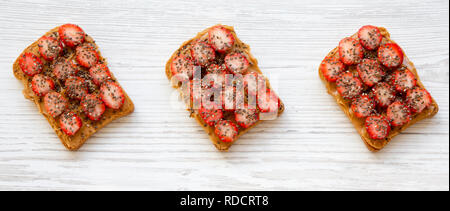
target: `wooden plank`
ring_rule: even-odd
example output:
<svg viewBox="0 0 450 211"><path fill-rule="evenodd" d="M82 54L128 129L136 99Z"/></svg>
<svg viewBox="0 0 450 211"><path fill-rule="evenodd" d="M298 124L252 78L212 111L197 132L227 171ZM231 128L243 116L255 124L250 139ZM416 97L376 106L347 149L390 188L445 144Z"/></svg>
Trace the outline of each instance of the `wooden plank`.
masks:
<svg viewBox="0 0 450 211"><path fill-rule="evenodd" d="M90 190L94 189L195 190L449 190L449 1L378 1L364 2L353 0L323 2L315 0L299 1L192 1L80 1L62 0L58 1L0 1L0 44L2 51L0 58L0 115L0 190ZM183 42L205 28L218 23L233 25L241 39L251 46L263 72L271 77L286 105L286 111L279 120L262 123L243 137L226 153L217 152L201 129L186 113L172 102L170 96L173 92L164 75L164 65L170 55ZM67 22L77 23L96 40L114 73L136 104L136 111L130 116L116 121L97 134L78 152L67 152L32 103L23 98L21 85L13 76L11 68L14 60L23 49L51 28ZM343 37L353 33L365 23L387 27L393 39L399 43L415 64L424 83L440 106L440 112L433 118L419 123L406 131L380 153L369 153L348 120L326 92L317 75L317 67L325 55Z"/></svg>

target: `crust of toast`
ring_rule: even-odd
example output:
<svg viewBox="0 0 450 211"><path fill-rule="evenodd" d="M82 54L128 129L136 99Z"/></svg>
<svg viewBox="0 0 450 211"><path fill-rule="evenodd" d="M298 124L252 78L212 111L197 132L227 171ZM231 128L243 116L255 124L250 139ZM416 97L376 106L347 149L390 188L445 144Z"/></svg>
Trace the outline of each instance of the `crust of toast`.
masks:
<svg viewBox="0 0 450 211"><path fill-rule="evenodd" d="M83 124L79 131L74 136L68 136L60 129L59 122L59 117L54 118L46 112L43 101L43 97L36 96L32 90L30 84L32 78L24 74L19 66L19 56L13 64L13 70L14 76L24 85L23 93L24 97L34 102L36 105L39 111L47 120L58 136L64 146L69 150L77 150L84 144L89 137L114 120L127 115L134 111L134 105L129 96L123 91L125 98L124 103L120 109L114 110L107 107L101 119L97 121L91 121L84 113L78 103L69 100L69 108L70 108L79 115L83 122ZM90 36L86 35L85 41L94 45L99 55L99 62L107 64L106 59L102 57L97 45L96 45L94 40ZM38 49L38 41L35 41L23 51L21 55L26 52L31 52L36 55L40 55ZM42 59L44 66L42 73L49 71L51 72L51 64L54 62L49 62ZM56 35L59 27L56 27L45 34L47 36ZM74 56L73 50L69 51L69 58ZM118 83L112 72L110 71L113 80ZM55 86L59 83L56 79ZM79 71L86 71L86 69L82 70Z"/></svg>
<svg viewBox="0 0 450 211"><path fill-rule="evenodd" d="M220 141L219 137L214 133L214 127L208 125L204 121L195 111L189 109L187 110L191 113L191 117L193 117L209 136L212 142L218 150L223 151L227 151L235 141L231 142L224 142ZM247 55L247 59L250 64L249 70L262 74L261 70L259 69L257 59L251 54L250 50L250 46L242 42L237 36L232 26L220 25L231 31L235 39L235 45L233 49L238 48L235 46L239 46L239 51L243 51ZM178 50L174 52L166 64L165 71L167 77L169 81L171 81L172 75L170 68L170 65L173 59L181 52L185 51L190 44L194 41L199 39L202 40L207 39L208 30L219 25L215 25L200 32L193 38L185 42L180 46ZM259 120L258 122L246 129L240 130L235 140L246 133L251 129L263 121L264 120ZM284 105L280 98L280 104L278 112L278 117L282 114L285 108ZM182 93L177 85L172 84L173 88L180 90L180 96ZM267 87L270 88L269 80L265 80L268 82Z"/></svg>
<svg viewBox="0 0 450 211"><path fill-rule="evenodd" d="M392 127L390 132L387 138L383 140L379 140L371 139L368 135L365 129L364 120L356 117L350 110L350 101L345 99L340 96L336 89L335 83L329 82L325 79L319 67L319 75L326 87L328 94L334 97L337 103L347 116L353 124L355 128L360 135L365 144L369 150L375 152L380 150L386 146L393 138L409 127L417 122L426 118L431 118L438 112L439 108L435 100L432 97L432 102L430 106L429 106L420 113L413 116L410 122L402 126L398 127ZM414 65L408 58L403 51L404 56L404 60L402 66L408 68L415 76L417 80L417 86L423 89L426 89L421 81L416 69ZM386 29L382 27L378 27L380 31L383 36L382 44L387 43L396 43L390 39L390 34ZM337 47L328 53L327 57L338 57L338 47ZM349 70L354 72L356 68L350 66ZM356 33L351 37L357 37Z"/></svg>

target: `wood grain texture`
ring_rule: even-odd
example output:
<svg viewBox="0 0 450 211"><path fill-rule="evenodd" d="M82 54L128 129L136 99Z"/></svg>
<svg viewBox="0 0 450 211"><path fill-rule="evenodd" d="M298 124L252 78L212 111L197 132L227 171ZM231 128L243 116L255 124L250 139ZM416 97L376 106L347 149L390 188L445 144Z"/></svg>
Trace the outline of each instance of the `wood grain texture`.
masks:
<svg viewBox="0 0 450 211"><path fill-rule="evenodd" d="M0 1L0 106L0 190L253 190L449 190L449 1L367 1L347 0L321 2L316 0L279 2L250 0L222 1L73 1ZM184 110L171 101L174 91L165 79L164 64L181 43L205 28L220 23L234 26L239 37L252 47L252 53L258 60L261 70L267 75L286 105L285 113L277 120L260 124L243 137L226 153L217 152L200 127ZM21 85L11 73L14 60L23 49L51 28L68 22L77 23L96 40L111 69L135 103L136 108L133 114L112 123L95 135L77 152L70 152L64 149L46 121L37 111L32 102L23 98ZM382 152L372 153L367 150L349 121L326 91L317 75L317 68L324 56L345 36L353 34L360 26L370 24L386 27L414 63L424 84L439 104L441 111L433 118L422 121L399 135Z"/></svg>

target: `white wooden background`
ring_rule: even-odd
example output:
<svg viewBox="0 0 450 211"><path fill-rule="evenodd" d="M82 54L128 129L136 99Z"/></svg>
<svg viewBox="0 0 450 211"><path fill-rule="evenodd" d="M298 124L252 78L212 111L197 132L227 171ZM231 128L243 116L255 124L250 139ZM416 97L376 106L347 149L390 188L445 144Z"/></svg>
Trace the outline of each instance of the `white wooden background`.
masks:
<svg viewBox="0 0 450 211"><path fill-rule="evenodd" d="M96 1L86 2L78 0L40 1L10 1L0 0L0 190L449 190L449 4L447 0L427 1L372 1L344 0L328 2L315 0L301 1L262 1L258 0L212 1ZM171 54L183 42L205 28L218 23L235 26L239 37L251 46L263 72L279 78L278 91L286 105L286 113L277 120L261 124L244 136L226 153L218 152L198 125L184 110L171 107L169 96L172 92L164 73L164 65ZM21 51L49 29L68 22L78 24L97 41L112 70L136 104L136 110L132 115L114 122L94 136L77 152L70 152L65 149L43 117L37 111L33 103L22 97L22 86L12 75L12 64ZM348 120L325 90L317 76L317 67L329 50L335 47L340 39L353 33L364 24L385 26L415 64L425 84L440 106L440 112L432 119L426 120L409 129L395 139L380 153L372 153L368 151Z"/></svg>

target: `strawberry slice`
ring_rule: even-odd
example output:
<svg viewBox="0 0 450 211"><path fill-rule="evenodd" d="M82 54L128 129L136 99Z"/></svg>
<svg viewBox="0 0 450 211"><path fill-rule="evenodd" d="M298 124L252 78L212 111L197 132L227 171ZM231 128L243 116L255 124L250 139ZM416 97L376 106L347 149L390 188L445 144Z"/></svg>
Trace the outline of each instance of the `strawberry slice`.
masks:
<svg viewBox="0 0 450 211"><path fill-rule="evenodd" d="M99 86L103 82L108 80L111 79L111 75L108 66L105 64L101 64L99 63L89 69L89 73L94 83Z"/></svg>
<svg viewBox="0 0 450 211"><path fill-rule="evenodd" d="M184 56L183 55L179 55L172 60L171 67L172 76L177 76L175 75L181 74L187 76L188 78L192 78L194 71L194 65L192 61L188 59Z"/></svg>
<svg viewBox="0 0 450 211"><path fill-rule="evenodd" d="M246 105L245 104L244 109L237 109L235 112L235 119L238 125L239 125L244 128L247 128L255 124L259 119L259 115L256 109L252 109L248 108L248 105Z"/></svg>
<svg viewBox="0 0 450 211"><path fill-rule="evenodd" d="M84 96L80 104L82 106L83 110L85 113L91 120L96 121L100 119L102 115L105 111L105 106L98 95L92 94L86 94L88 95Z"/></svg>
<svg viewBox="0 0 450 211"><path fill-rule="evenodd" d="M362 46L358 40L350 37L349 37L342 39L339 43L339 57L342 62L347 65L353 65L359 63L362 59L364 55Z"/></svg>
<svg viewBox="0 0 450 211"><path fill-rule="evenodd" d="M225 58L225 64L227 68L231 73L236 74L244 74L247 70L250 65L247 59L243 54L239 53L234 53L232 54L228 54Z"/></svg>
<svg viewBox="0 0 450 211"><path fill-rule="evenodd" d="M208 73L203 77L202 84L202 88L209 89L213 88L218 89L223 87L225 82L225 73L220 74L216 74Z"/></svg>
<svg viewBox="0 0 450 211"><path fill-rule="evenodd" d="M336 82L336 88L339 94L343 97L347 99L351 99L358 96L362 91L363 87L362 88L362 83L359 78L352 76L354 75L350 72L343 72L339 77Z"/></svg>
<svg viewBox="0 0 450 211"><path fill-rule="evenodd" d="M432 103L432 99L431 96L427 90L416 87L416 88L408 90L406 96L407 105L411 108L411 111L415 113L419 113L421 112Z"/></svg>
<svg viewBox="0 0 450 211"><path fill-rule="evenodd" d="M23 72L27 75L31 77L41 72L43 68L43 64L39 57L32 53L27 52L23 54L22 55L19 60L19 65Z"/></svg>
<svg viewBox="0 0 450 211"><path fill-rule="evenodd" d="M383 116L371 116L366 118L365 124L366 130L367 131L370 138L373 139L380 140L385 139L388 135L391 129L390 125L387 119Z"/></svg>
<svg viewBox="0 0 450 211"><path fill-rule="evenodd" d="M78 71L78 69L74 63L70 60L62 59L60 59L54 64L53 69L53 74L60 80L66 80L68 77L76 75Z"/></svg>
<svg viewBox="0 0 450 211"><path fill-rule="evenodd" d="M374 86L376 84L382 80L385 75L385 73L382 69L380 64L379 64L377 60L367 59L363 59L361 63L357 65L357 71L360 77L364 83L365 84L370 87Z"/></svg>
<svg viewBox="0 0 450 211"><path fill-rule="evenodd" d="M245 74L243 78L244 82L244 87L246 94L247 92L249 96L250 95L256 96L258 91L258 80L262 80L260 82L265 84L265 81L262 81L263 80L265 80L262 76L255 72L251 72L253 73L249 73Z"/></svg>
<svg viewBox="0 0 450 211"><path fill-rule="evenodd" d="M238 134L238 130L236 126L233 122L226 120L219 120L215 125L215 133L219 138L222 142L233 142L237 136Z"/></svg>
<svg viewBox="0 0 450 211"><path fill-rule="evenodd" d="M259 110L263 113L268 113L277 112L279 108L280 104L280 101L278 97L275 93L275 92L270 89L267 89L266 93L259 92L258 97L258 106Z"/></svg>
<svg viewBox="0 0 450 211"><path fill-rule="evenodd" d="M367 95L362 95L359 97L354 99L351 105L351 108L354 114L359 118L364 118L369 116L373 114L374 113L375 105L376 105L374 100Z"/></svg>
<svg viewBox="0 0 450 211"><path fill-rule="evenodd" d="M212 46L205 42L201 41L196 41L198 42L195 42L190 50L191 50L191 53L192 59L193 57L196 62L196 63L204 67L208 66L208 65L211 61L215 59L215 52Z"/></svg>
<svg viewBox="0 0 450 211"><path fill-rule="evenodd" d="M69 47L74 47L84 42L86 34L85 33L79 26L72 24L66 24L59 27L58 31L60 38L65 45Z"/></svg>
<svg viewBox="0 0 450 211"><path fill-rule="evenodd" d="M322 73L326 80L330 81L331 82L335 82L337 79L340 73L344 71L345 67L345 66L339 59L331 57L326 57L322 62L320 66L320 71L321 69Z"/></svg>
<svg viewBox="0 0 450 211"><path fill-rule="evenodd" d="M34 91L37 96L44 96L49 92L52 90L54 90L54 84L53 80L49 77L42 74L38 74L34 76L33 77L31 83L32 90Z"/></svg>
<svg viewBox="0 0 450 211"><path fill-rule="evenodd" d="M377 27L369 25L368 25L361 27L358 32L358 37L362 46L368 50L374 50L378 48L379 47L382 40L382 36L381 33Z"/></svg>
<svg viewBox="0 0 450 211"><path fill-rule="evenodd" d="M218 26L211 28L208 33L209 43L211 43L215 50L222 53L228 50L233 46L234 42L234 37L230 30L227 29L222 26Z"/></svg>
<svg viewBox="0 0 450 211"><path fill-rule="evenodd" d="M244 105L244 94L243 90L240 91L235 88L237 87L226 87L223 91L222 100L223 106L222 106L224 110L229 111L234 111L235 109L242 108Z"/></svg>
<svg viewBox="0 0 450 211"><path fill-rule="evenodd" d="M84 79L80 77L76 76L72 76L65 80L66 95L70 98L78 100L81 100L87 93L88 95L88 88L86 83Z"/></svg>
<svg viewBox="0 0 450 211"><path fill-rule="evenodd" d="M411 120L411 113L409 108L401 102L397 101L388 106L386 114L388 119L391 123L392 126L401 126L407 123Z"/></svg>
<svg viewBox="0 0 450 211"><path fill-rule="evenodd" d="M395 98L395 92L391 86L388 83L384 82L380 82L382 83L378 83L372 90L372 91L374 98L380 107L386 107L390 105L393 101Z"/></svg>
<svg viewBox="0 0 450 211"><path fill-rule="evenodd" d="M200 91L196 88L194 88L194 94L193 99L197 101L193 101L193 102L198 104L197 99L198 101L198 92L200 92L200 99L201 103L200 108L213 109L221 109L222 101L221 103L222 96L222 92L219 91L212 88L209 89L205 88L200 88Z"/></svg>
<svg viewBox="0 0 450 211"><path fill-rule="evenodd" d="M63 132L69 136L73 136L82 126L82 121L78 115L73 112L67 112L62 115L61 115L59 123L60 123L60 126Z"/></svg>
<svg viewBox="0 0 450 211"><path fill-rule="evenodd" d="M378 50L378 59L385 67L390 68L395 68L400 66L403 62L403 52L399 46L397 44L393 43L389 43L382 45Z"/></svg>
<svg viewBox="0 0 450 211"><path fill-rule="evenodd" d="M403 70L399 70L395 71L393 75L394 77L392 78L395 89L399 92L405 92L410 89L414 88L416 85L416 80L415 76L412 72L407 69Z"/></svg>
<svg viewBox="0 0 450 211"><path fill-rule="evenodd" d="M61 44L56 38L47 36L42 36L38 41L38 45L40 54L44 59L48 61L52 61L57 57L60 55L63 50L63 48Z"/></svg>
<svg viewBox="0 0 450 211"><path fill-rule="evenodd" d="M214 64L212 64L208 66L206 70L209 73L215 74L219 74L226 73L226 66L223 64L219 66L220 65Z"/></svg>
<svg viewBox="0 0 450 211"><path fill-rule="evenodd" d="M45 95L44 100L44 106L48 114L49 114L53 117L56 117L62 113L68 106L68 102L66 98L65 98L60 94L54 91L51 91Z"/></svg>
<svg viewBox="0 0 450 211"><path fill-rule="evenodd" d="M122 88L116 83L112 81L106 81L101 85L100 90L100 97L107 107L114 109L119 109L123 104L125 100L125 97Z"/></svg>
<svg viewBox="0 0 450 211"><path fill-rule="evenodd" d="M266 78L261 74L259 74L255 72L251 72L244 75L244 87L245 93L248 93L248 97L253 96L257 96L259 92L259 94L263 95L269 90Z"/></svg>
<svg viewBox="0 0 450 211"><path fill-rule="evenodd" d="M76 48L76 59L79 64L84 67L89 68L97 64L99 58L98 54L93 48L86 45L81 45Z"/></svg>
<svg viewBox="0 0 450 211"><path fill-rule="evenodd" d="M223 115L223 114L222 110L218 109L210 109L202 108L199 110L199 114L201 117L208 125L213 126L219 121L222 119Z"/></svg>

